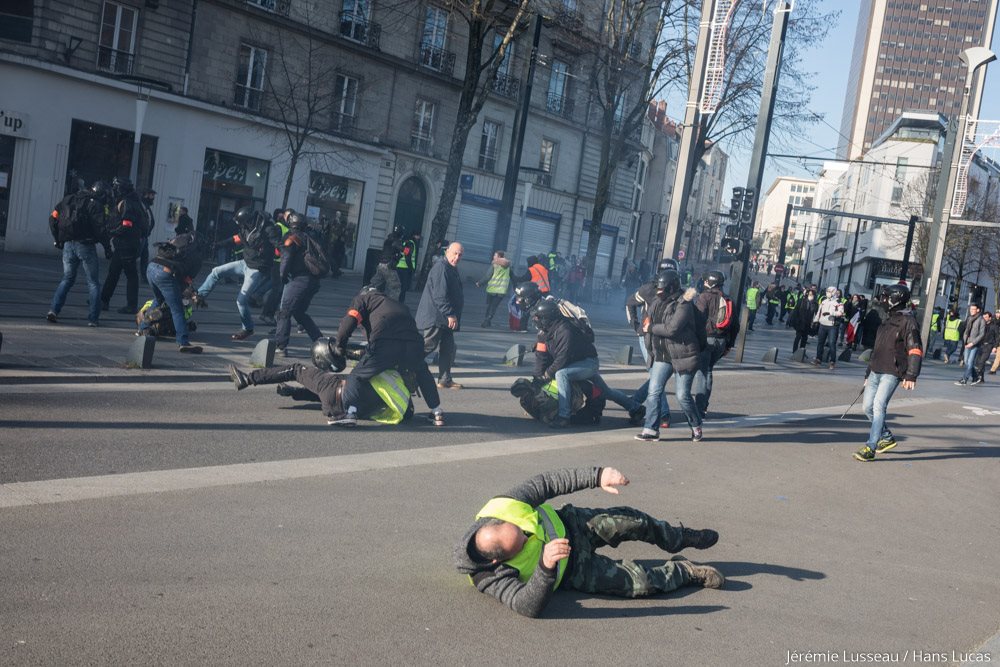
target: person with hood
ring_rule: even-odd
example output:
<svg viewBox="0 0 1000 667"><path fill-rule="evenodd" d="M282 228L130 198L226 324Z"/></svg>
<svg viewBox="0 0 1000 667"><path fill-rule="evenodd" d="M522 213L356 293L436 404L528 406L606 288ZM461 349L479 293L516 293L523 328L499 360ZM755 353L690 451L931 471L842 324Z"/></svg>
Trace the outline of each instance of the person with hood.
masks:
<svg viewBox="0 0 1000 667"><path fill-rule="evenodd" d="M813 365L820 365L824 360L825 356L829 356L829 370L835 369L837 342L837 335L840 322L844 316L844 307L837 295L838 291L836 287L831 286L826 289L826 294L819 304L817 315L819 327L817 342L816 356L813 360Z"/></svg>
<svg viewBox="0 0 1000 667"><path fill-rule="evenodd" d="M481 328L490 328L498 306L505 301L511 283L511 262L505 256L505 251L497 250L494 254L490 265L480 280L476 284L477 288L485 284L486 298L487 299L485 316Z"/></svg>
<svg viewBox="0 0 1000 667"><path fill-rule="evenodd" d="M815 290L810 288L806 290L804 295L798 302L789 319L796 333L792 349L793 353L800 348L806 349L809 337L812 332L813 323L817 313L818 307Z"/></svg>
<svg viewBox="0 0 1000 667"><path fill-rule="evenodd" d="M482 593L491 595L517 613L534 619L542 614L553 593L561 587L587 593L635 598L670 592L682 586L697 585L707 588L722 588L726 578L715 568L675 556L654 567L630 560L615 560L596 552L600 547L616 547L623 541L643 541L675 554L687 548L708 549L718 542L718 533L710 529L696 530L670 524L631 507L591 509L565 505L557 510L547 503L551 498L597 487L614 494L630 481L615 468L594 467L558 470L542 473L488 501L454 550L456 568Z"/></svg>
<svg viewBox="0 0 1000 667"><path fill-rule="evenodd" d="M867 367L863 401L864 411L871 424L869 436L865 445L854 454L854 458L860 461L873 461L876 455L896 447L897 443L885 421L888 404L893 394L900 384L907 390L913 390L921 369L923 354L919 326L912 314L906 311L910 298L910 290L904 285L889 285L882 293L882 300L888 311L888 316L878 329L875 344Z"/></svg>
<svg viewBox="0 0 1000 667"><path fill-rule="evenodd" d="M677 400L689 423L693 442L702 440L702 417L691 392L695 372L700 368L701 353L706 347L705 319L692 303L697 293L692 287L683 292L678 271L664 269L657 276L657 296L650 309L649 324L646 328L647 344L650 353L649 388L645 405L646 412L643 430L635 436L636 440L654 442L659 440L659 410L660 398L671 375L676 373L675 386Z"/></svg>
<svg viewBox="0 0 1000 667"><path fill-rule="evenodd" d="M375 273L371 279L370 286L380 293L396 301L401 301L403 296L402 287L398 271L394 268L398 260L398 251L391 249L383 249Z"/></svg>

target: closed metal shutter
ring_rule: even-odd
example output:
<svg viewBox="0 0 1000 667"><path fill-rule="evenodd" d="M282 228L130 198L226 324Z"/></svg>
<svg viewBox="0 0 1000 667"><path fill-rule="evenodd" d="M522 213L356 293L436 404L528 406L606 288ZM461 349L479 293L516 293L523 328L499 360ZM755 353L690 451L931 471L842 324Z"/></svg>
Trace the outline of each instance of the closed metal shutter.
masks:
<svg viewBox="0 0 1000 667"><path fill-rule="evenodd" d="M488 208L465 203L461 203L459 210L459 214L457 238L451 240L460 242L464 248L464 259L480 262L490 262L492 258L494 237L497 223L497 210L493 208Z"/></svg>
<svg viewBox="0 0 1000 667"><path fill-rule="evenodd" d="M598 248L595 267L595 275L600 278L607 278L610 273L611 263L616 233L604 232L601 237ZM587 249L589 241L589 231L585 231L583 235L580 250L580 259L586 257Z"/></svg>
<svg viewBox="0 0 1000 667"><path fill-rule="evenodd" d="M521 247L521 257L515 258L515 265L520 266L524 258L530 255L545 256L555 248L555 238L557 226L555 222L536 218L530 216L526 217ZM542 263L547 267L547 260L541 259Z"/></svg>

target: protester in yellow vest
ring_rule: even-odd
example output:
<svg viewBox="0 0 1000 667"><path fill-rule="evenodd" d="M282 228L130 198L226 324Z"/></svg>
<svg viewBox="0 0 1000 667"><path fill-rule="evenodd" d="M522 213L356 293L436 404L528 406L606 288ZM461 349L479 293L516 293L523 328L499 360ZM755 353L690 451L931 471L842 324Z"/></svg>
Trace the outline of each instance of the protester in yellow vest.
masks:
<svg viewBox="0 0 1000 667"><path fill-rule="evenodd" d="M718 533L711 529L695 530L669 524L630 507L617 507L604 510L580 508L568 504L557 510L547 504L548 499L585 489L600 488L613 494L630 482L617 469L599 467L555 470L537 475L504 494L494 497L477 513L476 520L455 550L456 566L480 592L491 594L517 613L538 618L558 586L589 593L627 597L642 597L669 592L687 584L720 589L726 580L717 569L675 556L652 568L630 560L614 560L595 552L603 546L617 547L623 541L645 541L673 554L687 548L707 549L718 541Z"/></svg>
<svg viewBox="0 0 1000 667"><path fill-rule="evenodd" d="M481 327L486 328L492 327L492 320L500 303L504 301L510 286L511 262L505 258L505 251L496 251L493 256L492 262L483 276L475 285L480 288L485 282L485 286L487 300L485 317Z"/></svg>
<svg viewBox="0 0 1000 667"><path fill-rule="evenodd" d="M747 331L754 331L753 326L762 297L759 281L753 281L751 287L747 289L746 296L746 306L748 313L748 322Z"/></svg>
<svg viewBox="0 0 1000 667"><path fill-rule="evenodd" d="M962 320L956 307L951 307L945 318L943 329L943 334L945 355L944 364L952 363L952 359L958 349L961 338L961 334Z"/></svg>

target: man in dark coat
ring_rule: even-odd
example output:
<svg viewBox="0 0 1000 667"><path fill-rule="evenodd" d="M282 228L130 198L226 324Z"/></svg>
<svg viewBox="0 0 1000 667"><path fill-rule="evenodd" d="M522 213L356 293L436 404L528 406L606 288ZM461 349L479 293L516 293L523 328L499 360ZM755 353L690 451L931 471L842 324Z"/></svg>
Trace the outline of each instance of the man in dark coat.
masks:
<svg viewBox="0 0 1000 667"><path fill-rule="evenodd" d="M463 246L456 242L450 244L446 251L444 261L438 261L431 268L416 312L416 323L424 338L424 353L428 354L439 348L439 363L438 386L444 388L461 389L461 385L453 381L452 370L457 350L454 337L455 332L459 331L464 300L464 294L457 266L464 252Z"/></svg>

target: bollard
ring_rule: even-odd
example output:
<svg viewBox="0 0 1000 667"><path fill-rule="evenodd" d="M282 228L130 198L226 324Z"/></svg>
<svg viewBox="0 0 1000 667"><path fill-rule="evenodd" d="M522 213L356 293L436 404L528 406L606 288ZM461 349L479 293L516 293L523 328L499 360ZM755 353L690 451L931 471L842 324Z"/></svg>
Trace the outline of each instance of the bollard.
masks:
<svg viewBox="0 0 1000 667"><path fill-rule="evenodd" d="M621 346L615 356L615 362L624 365L631 365L633 356L634 348L630 345Z"/></svg>
<svg viewBox="0 0 1000 667"><path fill-rule="evenodd" d="M515 344L508 349L504 355L503 364L507 366L518 367L522 365L526 350L526 346L522 344Z"/></svg>
<svg viewBox="0 0 1000 667"><path fill-rule="evenodd" d="M139 336L134 340L129 349L126 361L126 367L133 369L151 369L156 340L154 336Z"/></svg>
<svg viewBox="0 0 1000 667"><path fill-rule="evenodd" d="M838 360L844 362L851 362L851 349L846 347L845 348L838 357Z"/></svg>
<svg viewBox="0 0 1000 667"><path fill-rule="evenodd" d="M805 353L806 351L804 347L799 349L792 353L791 357L792 361L804 363L805 361Z"/></svg>
<svg viewBox="0 0 1000 667"><path fill-rule="evenodd" d="M276 344L274 340L270 339L262 339L255 347L250 358L250 366L256 368L268 368L274 365L274 359L276 348Z"/></svg>
<svg viewBox="0 0 1000 667"><path fill-rule="evenodd" d="M871 357L872 351L871 349L866 349L860 353L859 357L859 361L865 362L865 363L869 362Z"/></svg>
<svg viewBox="0 0 1000 667"><path fill-rule="evenodd" d="M772 347L764 354L761 360L766 363L777 363L778 347Z"/></svg>

